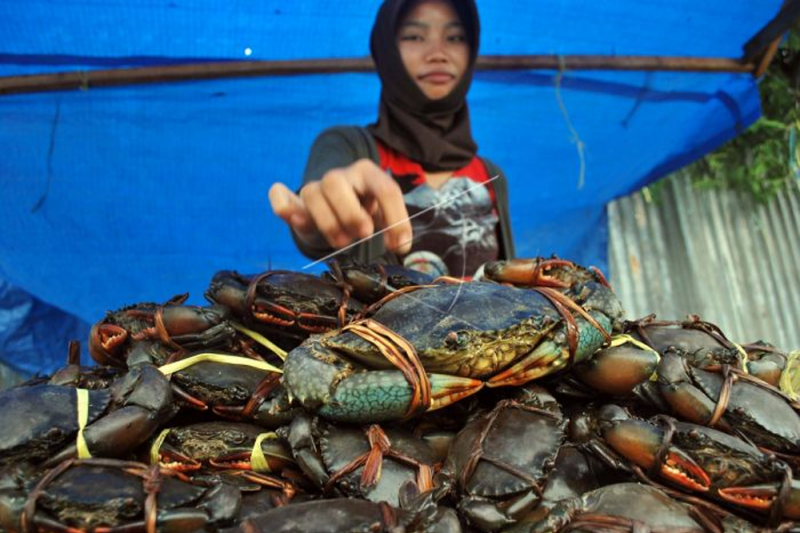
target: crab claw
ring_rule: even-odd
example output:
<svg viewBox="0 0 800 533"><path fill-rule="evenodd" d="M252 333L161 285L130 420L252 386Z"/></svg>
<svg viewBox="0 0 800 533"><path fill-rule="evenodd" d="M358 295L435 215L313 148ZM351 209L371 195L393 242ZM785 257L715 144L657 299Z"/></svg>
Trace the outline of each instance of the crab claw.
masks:
<svg viewBox="0 0 800 533"><path fill-rule="evenodd" d="M158 451L159 457L159 465L177 472L193 472L201 469L202 465L201 463L177 451L166 446L164 446Z"/></svg>
<svg viewBox="0 0 800 533"><path fill-rule="evenodd" d="M734 505L763 513L770 511L773 505L779 496L781 488L780 483L772 483L741 487L732 487L718 490L719 496ZM783 508L784 517L793 520L800 520L800 483L792 480Z"/></svg>
<svg viewBox="0 0 800 533"><path fill-rule="evenodd" d="M520 286L530 286L560 288L568 288L570 283L548 274L549 270L559 267L572 267L576 266L571 261L553 258L549 259L537 258L535 259L518 259L490 262L484 268L484 275L489 279L499 282L509 283Z"/></svg>
<svg viewBox="0 0 800 533"><path fill-rule="evenodd" d="M517 386L522 385L532 380L538 379L565 368L569 364L570 358L569 348L549 339L545 339L536 346L536 348L513 365L492 377L486 382L487 387ZM585 359L602 347L605 341L604 336L591 324L582 318L577 321L577 345L573 360L577 362ZM611 331L610 319L599 314L594 318L605 331Z"/></svg>
<svg viewBox="0 0 800 533"><path fill-rule="evenodd" d="M644 469L652 469L657 459L656 455L664 438L664 432L658 427L643 421L631 419L607 422L603 434L605 440L616 452ZM702 468L689 456L682 450L674 446L669 446L667 450L662 463L658 468L658 472L662 477L671 481L681 487L696 492L707 492L711 484L710 478Z"/></svg>
<svg viewBox="0 0 800 533"><path fill-rule="evenodd" d="M95 323L92 328L89 337L89 351L93 359L99 364L104 365L125 366L124 359L121 354L122 348L128 339L129 335L128 331L121 327L116 325L104 323Z"/></svg>
<svg viewBox="0 0 800 533"><path fill-rule="evenodd" d="M336 421L360 423L396 420L403 418L406 414L413 397L413 389L400 371L387 370L367 372L349 376L341 382L327 404L319 410L320 415ZM482 381L469 378L439 374L429 374L431 389L431 403L427 410L440 409L478 392L485 385Z"/></svg>

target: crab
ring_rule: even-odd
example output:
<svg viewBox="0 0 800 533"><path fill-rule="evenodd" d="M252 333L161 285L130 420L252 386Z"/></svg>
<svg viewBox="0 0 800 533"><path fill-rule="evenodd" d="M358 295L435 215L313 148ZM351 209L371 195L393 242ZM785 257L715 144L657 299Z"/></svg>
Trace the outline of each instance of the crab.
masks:
<svg viewBox="0 0 800 533"><path fill-rule="evenodd" d="M28 461L52 466L70 457L81 456L123 457L144 442L176 413L169 384L165 377L153 367L140 367L128 371L105 388L79 388L42 382L19 386L0 393L0 424L4 429L0 435L0 466L22 461ZM73 366L68 373L75 379ZM64 377L65 372L57 372L56 376ZM85 379L77 380L85 385ZM106 378L102 372L103 384Z"/></svg>
<svg viewBox="0 0 800 533"><path fill-rule="evenodd" d="M519 533L599 532L659 532L704 533L709 532L722 533L722 528L717 526L713 518L701 514L693 507L673 499L666 493L654 487L633 483L620 483L606 486L586 493L578 497L559 502L545 519L538 522L521 523L505 531ZM753 531L752 527L737 531Z"/></svg>
<svg viewBox="0 0 800 533"><path fill-rule="evenodd" d="M208 353L190 354L185 358L163 366L158 369L170 378L176 396L184 406L201 411L210 411L221 417L244 422L251 422L263 427L274 428L290 422L300 408L291 406L285 389L280 382L280 369L267 363L228 353L214 352Z"/></svg>
<svg viewBox="0 0 800 533"><path fill-rule="evenodd" d="M512 399L500 401L492 411L469 422L456 437L443 469L443 475L454 485L459 512L472 524L485 531L493 531L513 523L540 503L546 482L565 437L566 421L554 397L541 387L529 385L517 392Z"/></svg>
<svg viewBox="0 0 800 533"><path fill-rule="evenodd" d="M622 315L622 309L613 292L593 279L578 282L563 293L557 289L536 291L486 282L448 283L394 293L378 304L371 316L329 333L311 338L289 353L284 368L284 383L290 395L325 417L345 422L376 422L412 417L426 411L440 408L475 393L483 387L515 386L551 374L587 357L606 343L613 328Z"/></svg>
<svg viewBox="0 0 800 533"><path fill-rule="evenodd" d="M215 274L205 296L211 302L225 306L244 324L259 331L302 340L312 334L324 332L340 327L350 321L362 308L361 303L351 298L347 286L337 282L328 281L313 275L287 271L274 270L255 275L243 275L233 271L221 271Z"/></svg>
<svg viewBox="0 0 800 533"><path fill-rule="evenodd" d="M29 494L21 519L21 530L33 533L41 531L145 531L192 531L230 523L236 518L240 504L240 495L236 488L223 484L210 488L188 484L171 475L168 471L138 463L106 459L67 460L49 471Z"/></svg>
<svg viewBox="0 0 800 533"><path fill-rule="evenodd" d="M385 501L395 506L399 504L400 490L404 483L411 483L417 492L425 492L433 489L432 475L437 466L435 453L424 441L401 429L383 429L376 424L364 429L334 425L304 414L295 418L291 425L278 431L279 435L289 442L296 461L308 478L326 494L337 494L368 499L375 502Z"/></svg>
<svg viewBox="0 0 800 533"><path fill-rule="evenodd" d="M748 442L711 428L683 422L661 415L645 420L633 418L626 410L609 404L598 411L598 439L588 446L609 462L625 469L629 468L624 462L629 461L630 469L641 479L647 482L662 482L705 499L722 504L737 511L759 515L769 515L772 525L777 526L783 518L795 521L800 519L800 485L792 479L791 469L786 464Z"/></svg>
<svg viewBox="0 0 800 533"><path fill-rule="evenodd" d="M204 467L226 470L238 470L260 474L280 474L286 468L294 464L294 460L288 447L280 441L274 433L266 433L261 427L250 424L231 422L206 422L169 428L162 431L150 448L151 463L157 463L162 467L183 472L195 472ZM273 479L272 487L283 489L291 496L291 491L289 485ZM247 476L252 481L264 481L266 485L271 480L263 476Z"/></svg>

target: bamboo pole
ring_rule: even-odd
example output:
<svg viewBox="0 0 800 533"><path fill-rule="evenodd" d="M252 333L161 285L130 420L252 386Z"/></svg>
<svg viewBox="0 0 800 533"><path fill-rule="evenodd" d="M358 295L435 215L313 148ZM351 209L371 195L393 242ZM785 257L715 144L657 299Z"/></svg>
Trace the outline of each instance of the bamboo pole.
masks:
<svg viewBox="0 0 800 533"><path fill-rule="evenodd" d="M243 77L370 72L375 70L371 58L344 58L336 59L275 61L233 61L81 71L75 71L36 75L0 77L0 95L132 85ZM668 57L653 56L532 55L511 55L507 56L482 56L477 59L476 70L599 70L726 72L753 72L755 67L751 62L722 58Z"/></svg>

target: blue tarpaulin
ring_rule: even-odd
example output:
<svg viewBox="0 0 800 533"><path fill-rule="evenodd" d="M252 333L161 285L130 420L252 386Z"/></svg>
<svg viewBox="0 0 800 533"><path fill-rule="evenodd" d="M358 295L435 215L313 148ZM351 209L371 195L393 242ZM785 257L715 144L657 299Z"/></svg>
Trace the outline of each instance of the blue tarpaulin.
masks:
<svg viewBox="0 0 800 533"><path fill-rule="evenodd" d="M63 364L68 338L85 339L89 324L102 318L106 311L139 301L164 301L176 293L191 292L191 303L203 303L202 294L215 270L232 269L252 274L269 268L298 269L309 262L295 250L285 225L270 213L266 193L275 180L297 187L311 141L323 129L334 124L367 124L376 117L379 86L375 73L283 76L156 84L0 96L0 229L0 332L0 358L27 373ZM501 166L509 176L512 220L518 256L557 255L606 268L606 203L666 175L731 139L760 116L757 82L748 74L672 72L538 71L490 71L477 73L469 98L474 134L482 153ZM0 4L0 76L208 61L362 57L368 55L367 38L378 0L327 1L119 0L8 0ZM739 58L743 45L777 13L783 0L632 1L628 0L539 2L502 0L478 2L482 20L482 54L565 54L648 55Z"/></svg>

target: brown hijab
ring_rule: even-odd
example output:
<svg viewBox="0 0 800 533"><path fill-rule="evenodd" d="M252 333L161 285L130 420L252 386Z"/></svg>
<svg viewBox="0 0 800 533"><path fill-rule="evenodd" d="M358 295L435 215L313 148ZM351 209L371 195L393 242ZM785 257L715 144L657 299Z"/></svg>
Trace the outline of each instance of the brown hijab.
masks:
<svg viewBox="0 0 800 533"><path fill-rule="evenodd" d="M472 138L466 97L471 81L479 43L479 19L474 0L450 0L459 16L464 27L470 50L470 60L463 77L450 94L440 100L431 100L426 97L405 69L396 41L397 28L405 15L413 4L415 0L385 0L378 13L371 34L371 51L382 85L378 122L366 127L372 135L393 149L420 163L426 171L457 170L467 165L476 154L477 146Z"/></svg>

